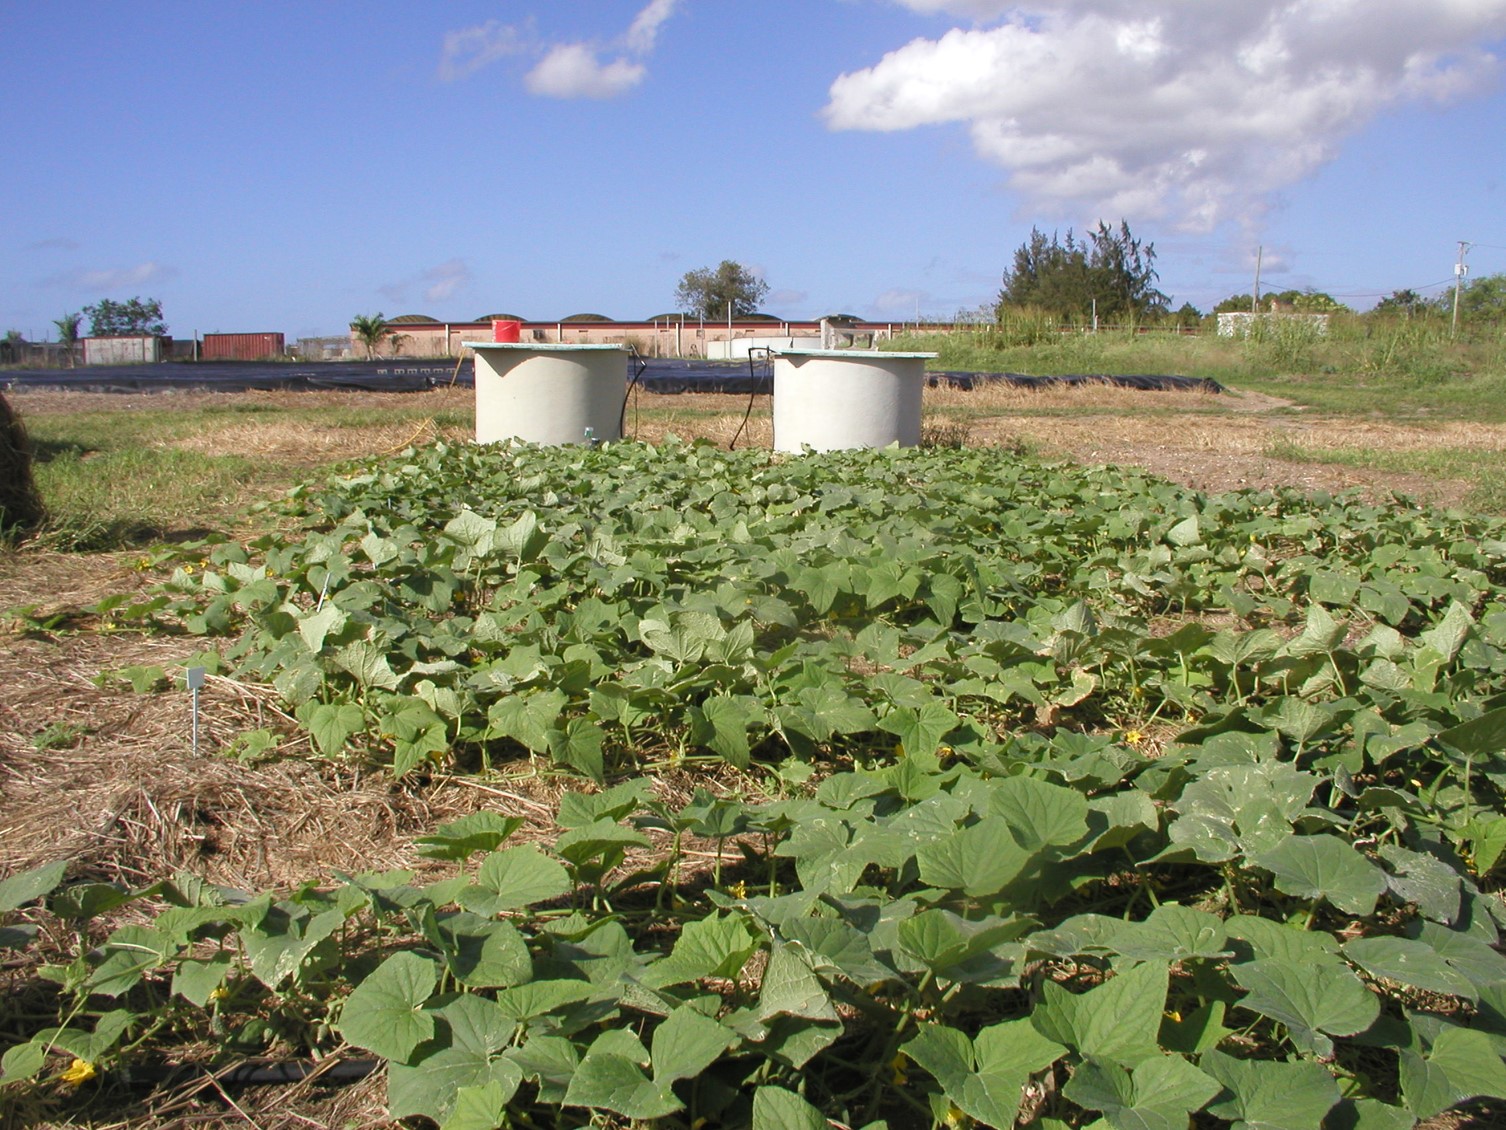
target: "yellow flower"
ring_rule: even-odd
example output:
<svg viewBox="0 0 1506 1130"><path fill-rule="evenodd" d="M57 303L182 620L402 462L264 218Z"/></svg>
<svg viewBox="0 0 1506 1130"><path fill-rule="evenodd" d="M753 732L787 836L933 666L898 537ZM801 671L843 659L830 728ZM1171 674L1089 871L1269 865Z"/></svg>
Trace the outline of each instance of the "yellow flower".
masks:
<svg viewBox="0 0 1506 1130"><path fill-rule="evenodd" d="M967 1125L972 1119L954 1104L950 1104L944 1120L948 1127L959 1127Z"/></svg>
<svg viewBox="0 0 1506 1130"><path fill-rule="evenodd" d="M1126 732L1124 740L1128 745L1135 746L1140 744L1145 741L1145 736L1140 730L1130 730Z"/></svg>
<svg viewBox="0 0 1506 1130"><path fill-rule="evenodd" d="M60 1081L76 1086L95 1077L97 1073L95 1066L91 1063L82 1059L74 1058L70 1066L59 1075Z"/></svg>
<svg viewBox="0 0 1506 1130"><path fill-rule="evenodd" d="M220 1001L225 999L229 996L229 992L224 986L220 986L210 991L207 998L211 1001Z"/></svg>
<svg viewBox="0 0 1506 1130"><path fill-rule="evenodd" d="M898 1052L890 1063L891 1073L891 1085L902 1086L907 1083L908 1077L904 1069L908 1062L908 1057L902 1052Z"/></svg>

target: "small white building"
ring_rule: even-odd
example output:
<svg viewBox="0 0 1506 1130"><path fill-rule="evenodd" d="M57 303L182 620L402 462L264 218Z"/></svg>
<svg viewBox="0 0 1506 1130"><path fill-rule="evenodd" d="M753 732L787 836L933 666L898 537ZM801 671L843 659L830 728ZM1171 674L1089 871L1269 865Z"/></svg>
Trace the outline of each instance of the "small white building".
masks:
<svg viewBox="0 0 1506 1130"><path fill-rule="evenodd" d="M1329 314L1273 312L1265 313L1231 312L1217 314L1217 333L1219 337L1234 338L1248 338L1252 333L1276 330L1281 325L1300 324L1318 336L1326 336L1329 325Z"/></svg>
<svg viewBox="0 0 1506 1130"><path fill-rule="evenodd" d="M158 363L164 359L164 338L153 335L129 335L105 337L87 337L83 339L83 356L85 365L113 365Z"/></svg>

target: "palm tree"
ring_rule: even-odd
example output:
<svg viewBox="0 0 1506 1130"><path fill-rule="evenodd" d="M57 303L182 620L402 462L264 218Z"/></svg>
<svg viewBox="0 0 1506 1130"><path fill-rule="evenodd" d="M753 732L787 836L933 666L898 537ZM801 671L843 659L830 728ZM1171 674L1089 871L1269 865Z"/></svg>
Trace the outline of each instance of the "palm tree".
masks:
<svg viewBox="0 0 1506 1130"><path fill-rule="evenodd" d="M59 332L59 341L63 347L64 353L70 368L74 367L75 350L80 336L79 332L83 314L79 313L68 313L53 322Z"/></svg>
<svg viewBox="0 0 1506 1130"><path fill-rule="evenodd" d="M387 324L383 314L379 312L370 316L358 315L350 322L350 327L354 334L365 346L368 359L373 359L387 331Z"/></svg>

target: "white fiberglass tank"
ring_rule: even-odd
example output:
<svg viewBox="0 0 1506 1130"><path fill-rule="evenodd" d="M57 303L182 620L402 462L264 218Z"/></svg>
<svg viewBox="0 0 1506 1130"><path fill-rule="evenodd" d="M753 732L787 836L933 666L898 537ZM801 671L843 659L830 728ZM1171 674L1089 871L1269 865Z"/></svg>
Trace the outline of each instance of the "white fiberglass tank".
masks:
<svg viewBox="0 0 1506 1130"><path fill-rule="evenodd" d="M476 441L486 443L514 439L547 445L563 445L620 439L623 408L627 390L626 351L619 345L465 342L475 353Z"/></svg>
<svg viewBox="0 0 1506 1130"><path fill-rule="evenodd" d="M919 445L925 362L938 355L931 353L851 350L786 350L775 354L774 371L773 423L775 451L798 452L807 447L818 451Z"/></svg>

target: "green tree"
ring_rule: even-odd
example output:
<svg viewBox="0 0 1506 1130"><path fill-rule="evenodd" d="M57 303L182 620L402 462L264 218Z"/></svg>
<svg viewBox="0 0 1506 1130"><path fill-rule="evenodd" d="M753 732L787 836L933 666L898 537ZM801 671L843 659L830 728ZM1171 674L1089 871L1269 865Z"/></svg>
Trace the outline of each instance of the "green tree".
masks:
<svg viewBox="0 0 1506 1130"><path fill-rule="evenodd" d="M80 339L80 327L83 315L76 312L71 312L58 319L54 320L53 325L57 328L65 359L70 368L74 367L77 347Z"/></svg>
<svg viewBox="0 0 1506 1130"><path fill-rule="evenodd" d="M1005 307L1034 308L1046 311L1059 320L1091 312L1093 293L1089 273L1087 247L1077 241L1070 227L1063 242L1055 231L1049 237L1033 226L1030 237L1015 253L1013 266L1003 275L1003 288L998 297L999 314L1002 321Z"/></svg>
<svg viewBox="0 0 1506 1130"><path fill-rule="evenodd" d="M730 306L731 317L754 314L769 290L768 284L737 262L724 259L717 268L703 268L687 272L680 281L675 294L675 301L687 315L711 320L727 318Z"/></svg>
<svg viewBox="0 0 1506 1130"><path fill-rule="evenodd" d="M1409 318L1415 316L1428 313L1432 307L1431 303L1412 289L1401 289L1380 300L1372 310L1373 314L1384 316L1400 316Z"/></svg>
<svg viewBox="0 0 1506 1130"><path fill-rule="evenodd" d="M1232 295L1218 302L1212 309L1211 313L1215 315L1225 313L1243 313L1247 314L1252 312L1252 296L1248 293Z"/></svg>
<svg viewBox="0 0 1506 1130"><path fill-rule="evenodd" d="M90 319L90 336L97 337L124 336L164 336L167 332L160 300L135 297L122 302L105 299L96 304L83 307L83 314Z"/></svg>
<svg viewBox="0 0 1506 1130"><path fill-rule="evenodd" d="M1460 296L1460 317L1471 324L1506 322L1506 274L1493 274L1478 277L1466 284Z"/></svg>
<svg viewBox="0 0 1506 1130"><path fill-rule="evenodd" d="M1156 288L1155 248L1135 238L1124 220L1115 230L1101 220L1085 241L1079 240L1069 227L1064 240L1054 231L1049 238L1034 227L1030 237L1015 253L1013 266L1003 274L1003 287L997 299L1001 318L1006 307L1034 307L1063 320L1098 318L1107 321L1133 321L1166 313L1170 298Z"/></svg>
<svg viewBox="0 0 1506 1130"><path fill-rule="evenodd" d="M373 359L388 330L387 323L383 314L379 312L371 316L359 315L353 318L349 328L362 343L366 349L367 359Z"/></svg>
<svg viewBox="0 0 1506 1130"><path fill-rule="evenodd" d="M1202 322L1203 315L1191 302L1185 302L1182 306L1170 315L1171 323L1179 328L1188 329L1198 329Z"/></svg>
<svg viewBox="0 0 1506 1130"><path fill-rule="evenodd" d="M1309 288L1304 290L1290 289L1278 292L1267 292L1262 294L1255 312L1260 313L1335 313L1350 312L1350 308L1326 293ZM1250 293L1234 295L1219 302L1213 309L1213 313L1250 313L1252 309L1252 299Z"/></svg>

